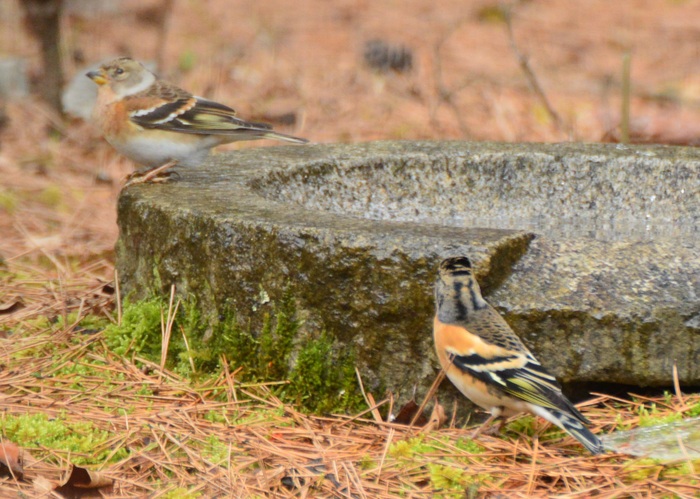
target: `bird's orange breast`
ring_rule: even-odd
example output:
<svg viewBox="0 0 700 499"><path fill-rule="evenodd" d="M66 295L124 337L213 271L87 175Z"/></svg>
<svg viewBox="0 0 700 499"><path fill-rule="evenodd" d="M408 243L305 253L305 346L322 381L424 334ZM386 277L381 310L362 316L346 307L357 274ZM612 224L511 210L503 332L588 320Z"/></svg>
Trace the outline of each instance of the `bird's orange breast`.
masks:
<svg viewBox="0 0 700 499"><path fill-rule="evenodd" d="M141 129L131 121L124 101L116 98L115 94L106 85L100 87L93 115L104 136L111 141L115 140L119 141L124 139L131 133L137 132Z"/></svg>
<svg viewBox="0 0 700 499"><path fill-rule="evenodd" d="M447 376L458 389L463 394L473 402L488 411L493 411L496 407L501 411L505 410L504 414L514 414L524 410L519 402L511 400L501 391L475 378L468 373L463 371L453 364L448 356L450 353L467 356L477 354L486 358L502 350L498 347L489 344L463 327L440 322L436 315L434 322L434 337L436 350L439 361Z"/></svg>
<svg viewBox="0 0 700 499"><path fill-rule="evenodd" d="M446 350L448 348L463 355L469 355L473 349L477 346L477 343L482 343L479 338L469 332L463 327L440 322L436 314L434 321L434 329L435 345L442 364L442 358L447 359Z"/></svg>

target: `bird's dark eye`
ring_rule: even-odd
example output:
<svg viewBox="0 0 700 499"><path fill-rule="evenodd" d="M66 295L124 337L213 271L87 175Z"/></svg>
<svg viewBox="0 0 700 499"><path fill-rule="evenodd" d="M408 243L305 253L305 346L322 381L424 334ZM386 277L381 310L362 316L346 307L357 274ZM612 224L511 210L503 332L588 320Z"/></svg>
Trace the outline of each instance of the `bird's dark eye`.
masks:
<svg viewBox="0 0 700 499"><path fill-rule="evenodd" d="M124 73L124 69L122 68L116 68L114 72L116 76L117 75L120 75Z"/></svg>

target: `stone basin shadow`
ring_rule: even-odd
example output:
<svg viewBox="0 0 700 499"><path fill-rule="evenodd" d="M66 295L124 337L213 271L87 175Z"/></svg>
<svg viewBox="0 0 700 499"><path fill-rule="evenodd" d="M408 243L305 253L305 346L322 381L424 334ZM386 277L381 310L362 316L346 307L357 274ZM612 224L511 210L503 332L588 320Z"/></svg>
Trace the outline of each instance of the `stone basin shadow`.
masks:
<svg viewBox="0 0 700 499"><path fill-rule="evenodd" d="M289 286L306 318L305 327L329 330L341 345L354 345L369 387L385 386L410 398L414 385L429 385L437 370L432 343L432 288L436 266L443 257L466 254L473 258L487 299L498 308L543 364L563 382L620 383L642 386L671 386L674 362L684 385L700 385L700 153L693 148L568 144L517 144L446 142L378 142L353 145L326 145L248 149L216 156L200 168L179 171L182 180L170 184L138 186L125 190L120 198L117 264L124 291L142 294L156 285L155 274L165 288L174 282L181 293L195 294L212 318L227 300L235 306L242 321L255 316L263 289L274 301Z"/></svg>

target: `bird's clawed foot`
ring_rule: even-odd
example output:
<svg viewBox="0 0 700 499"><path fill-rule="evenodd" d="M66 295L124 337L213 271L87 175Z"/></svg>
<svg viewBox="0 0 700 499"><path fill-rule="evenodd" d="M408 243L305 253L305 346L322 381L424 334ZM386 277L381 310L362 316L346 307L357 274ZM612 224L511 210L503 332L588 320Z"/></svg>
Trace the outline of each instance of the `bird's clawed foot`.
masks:
<svg viewBox="0 0 700 499"><path fill-rule="evenodd" d="M167 182L173 179L179 178L179 174L173 171L169 171L169 169L176 165L178 161L172 160L160 166L144 172L135 172L129 175L126 180L125 187L137 184L150 183L162 183Z"/></svg>
<svg viewBox="0 0 700 499"><path fill-rule="evenodd" d="M478 427L476 429L472 434L471 437L472 440L479 436L480 434L491 435L491 436L499 434L503 427L506 421L500 414L492 415ZM500 419L496 425L491 425L496 419Z"/></svg>
<svg viewBox="0 0 700 499"><path fill-rule="evenodd" d="M492 424L487 428L486 428L480 433L482 434L491 436L495 436L500 434L506 422L505 418L501 417L496 424Z"/></svg>

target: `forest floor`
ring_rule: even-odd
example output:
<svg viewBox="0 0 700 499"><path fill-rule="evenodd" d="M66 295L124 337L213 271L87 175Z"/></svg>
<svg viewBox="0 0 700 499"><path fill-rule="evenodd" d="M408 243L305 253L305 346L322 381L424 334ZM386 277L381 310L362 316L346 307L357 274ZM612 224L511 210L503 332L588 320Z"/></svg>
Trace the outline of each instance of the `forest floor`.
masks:
<svg viewBox="0 0 700 499"><path fill-rule="evenodd" d="M103 491L107 497L464 497L556 497L699 497L700 462L687 460L665 464L613 454L585 456L576 442L533 418L515 421L500 435L471 440L463 429L450 426L429 431L379 421L375 411L357 416L312 416L277 398L273 386L240 383L230 371L197 383L141 358L120 359L109 350L101 333L83 322L87 315L115 323L121 315L114 291L114 245L117 238L116 206L123 180L134 166L114 152L87 121L56 114L34 92L24 99L0 102L0 378L5 462L13 462L13 441L24 454L24 480L16 473L0 482L0 497L49 495L73 463L100 470L114 484ZM117 12L68 11L62 20L64 65L68 80L84 71L84 65L120 54L160 63L158 73L195 93L232 105L243 118L271 122L278 130L322 142L415 139L618 142L627 133L632 142L697 146L700 135L700 8L696 2L677 0L614 2L525 1L514 4L509 17L496 1L416 0L373 2L366 0L313 1L249 0L174 1L171 15L162 17L159 0L116 2ZM677 391L654 399L598 397L584 407L596 433L699 415L700 398ZM36 88L41 74L39 47L23 28L18 0L0 3L0 54L27 58L32 89ZM398 69L370 68L364 55L371 40L380 40L394 47ZM624 59L630 58L629 127L623 127ZM273 145L261 142L224 146L220 150Z"/></svg>

